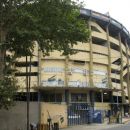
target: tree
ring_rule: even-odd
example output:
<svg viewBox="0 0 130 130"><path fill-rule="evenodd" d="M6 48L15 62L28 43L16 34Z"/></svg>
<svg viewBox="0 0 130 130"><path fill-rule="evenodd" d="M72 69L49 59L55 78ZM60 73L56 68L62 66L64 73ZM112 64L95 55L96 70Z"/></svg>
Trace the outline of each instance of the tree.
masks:
<svg viewBox="0 0 130 130"><path fill-rule="evenodd" d="M13 63L15 62L15 58L11 57L10 55L6 55L3 59L7 61L5 62L6 61L2 62L4 65L4 67L0 76L0 109L2 109L3 108L8 110L12 105L15 105L13 99L14 99L14 95L16 95L17 90L19 86L17 84L17 80L15 78L14 72L17 71L13 68L12 67Z"/></svg>
<svg viewBox="0 0 130 130"><path fill-rule="evenodd" d="M16 82L15 78L6 76L4 76L3 80L0 80L0 110L1 108L8 109L9 109L10 106L14 105L14 101L13 100L14 96L16 93L17 88L16 83Z"/></svg>
<svg viewBox="0 0 130 130"><path fill-rule="evenodd" d="M0 40L2 45L1 46L7 49L3 50L5 51L1 51L1 55L6 54L3 52L8 51L12 52L13 56L13 57L17 58L22 56L33 55L34 43L36 40L40 48L43 53L43 55L49 55L49 52L56 50L61 51L63 55L73 54L74 50L72 49L73 45L77 44L80 40L80 42L85 42L88 40L89 36L89 31L87 27L86 21L84 19L80 18L80 13L79 8L80 10L81 5L71 1L72 0L1 0L0 3L0 28L1 36L0 34L1 39Z"/></svg>

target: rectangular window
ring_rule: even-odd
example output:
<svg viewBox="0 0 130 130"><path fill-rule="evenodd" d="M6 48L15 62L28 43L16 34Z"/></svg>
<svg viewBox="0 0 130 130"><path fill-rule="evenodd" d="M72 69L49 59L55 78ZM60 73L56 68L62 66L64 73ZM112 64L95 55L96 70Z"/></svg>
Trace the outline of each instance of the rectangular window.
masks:
<svg viewBox="0 0 130 130"><path fill-rule="evenodd" d="M63 68L55 67L46 67L41 69L43 70L41 71L48 72L63 72L65 70Z"/></svg>
<svg viewBox="0 0 130 130"><path fill-rule="evenodd" d="M87 102L87 94L83 93L72 93L71 96L71 102Z"/></svg>
<svg viewBox="0 0 130 130"><path fill-rule="evenodd" d="M42 96L42 101L47 102L62 102L62 94L60 93L53 93L45 92L47 93L43 93Z"/></svg>
<svg viewBox="0 0 130 130"><path fill-rule="evenodd" d="M17 67L27 67L25 66L29 67L31 65L33 67L37 67L38 66L38 62L36 61L31 61L31 63L29 62L25 63L27 62L16 62L15 65Z"/></svg>
<svg viewBox="0 0 130 130"><path fill-rule="evenodd" d="M27 72L29 73L23 72L19 73L15 73L15 76L38 76L38 72L29 72L31 73Z"/></svg>

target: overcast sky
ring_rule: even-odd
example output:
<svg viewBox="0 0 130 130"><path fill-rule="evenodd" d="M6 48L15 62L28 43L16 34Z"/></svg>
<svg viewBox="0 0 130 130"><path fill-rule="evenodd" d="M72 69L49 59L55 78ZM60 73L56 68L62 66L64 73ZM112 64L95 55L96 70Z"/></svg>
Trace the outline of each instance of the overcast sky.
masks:
<svg viewBox="0 0 130 130"><path fill-rule="evenodd" d="M91 9L98 12L105 14L105 13L109 12L110 16L115 19L119 22L123 24L127 29L130 33L130 0L81 0L79 1L84 1L85 7L86 8Z"/></svg>

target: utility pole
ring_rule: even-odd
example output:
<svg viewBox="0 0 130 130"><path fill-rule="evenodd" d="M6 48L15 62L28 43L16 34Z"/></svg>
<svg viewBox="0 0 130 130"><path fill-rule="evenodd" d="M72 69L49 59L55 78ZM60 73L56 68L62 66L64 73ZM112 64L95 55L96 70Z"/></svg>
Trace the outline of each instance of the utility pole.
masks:
<svg viewBox="0 0 130 130"><path fill-rule="evenodd" d="M30 94L31 80L31 55L30 58L29 64L28 63L28 58L26 54L26 83L27 97L27 130L29 130L30 124L30 119L29 115L30 111ZM29 65L29 71L28 70L28 65Z"/></svg>
<svg viewBox="0 0 130 130"><path fill-rule="evenodd" d="M29 130L29 97L30 99L29 95L30 97L29 93L29 89L28 76L28 58L26 54L26 92L27 98L26 96L27 104L27 130Z"/></svg>

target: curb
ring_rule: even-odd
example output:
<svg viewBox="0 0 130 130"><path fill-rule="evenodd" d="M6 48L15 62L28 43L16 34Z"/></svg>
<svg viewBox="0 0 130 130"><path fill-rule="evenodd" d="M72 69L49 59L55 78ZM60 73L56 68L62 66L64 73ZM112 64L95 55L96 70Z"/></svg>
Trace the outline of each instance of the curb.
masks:
<svg viewBox="0 0 130 130"><path fill-rule="evenodd" d="M122 123L124 124L128 124L126 123L130 122L130 119L127 120Z"/></svg>

